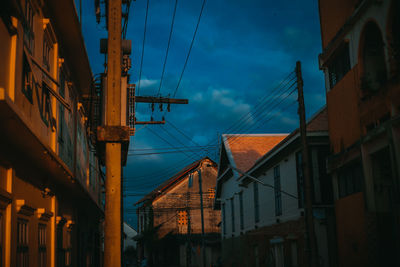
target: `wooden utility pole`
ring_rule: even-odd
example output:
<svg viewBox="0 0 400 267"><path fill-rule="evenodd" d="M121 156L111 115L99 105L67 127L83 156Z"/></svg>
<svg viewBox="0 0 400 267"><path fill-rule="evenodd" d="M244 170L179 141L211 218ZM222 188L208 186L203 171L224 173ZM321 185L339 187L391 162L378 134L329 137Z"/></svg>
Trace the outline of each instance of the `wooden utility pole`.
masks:
<svg viewBox="0 0 400 267"><path fill-rule="evenodd" d="M314 267L318 267L318 252L316 238L314 228L314 224L312 206L312 193L310 172L309 163L309 154L307 142L306 120L305 117L305 108L303 90L303 81L302 77L301 64L299 60L296 64L297 87L298 89L298 99L299 107L298 111L300 122L300 134L302 146L302 158L304 177L305 213L306 231L307 235L306 237L308 248L309 266Z"/></svg>
<svg viewBox="0 0 400 267"><path fill-rule="evenodd" d="M202 241L201 239L202 245L202 249L203 267L206 267L206 261L205 246L205 242L204 237L205 239L204 220L203 201L202 182L201 165L198 171L197 170L198 174L199 186L200 202L201 210L200 208L201 214L201 221L202 237Z"/></svg>
<svg viewBox="0 0 400 267"><path fill-rule="evenodd" d="M186 207L188 223L187 226L187 238L186 257L186 266L189 267L191 264L191 223L190 210L189 205L190 207L189 199L190 201L190 192L187 192L187 207Z"/></svg>
<svg viewBox="0 0 400 267"><path fill-rule="evenodd" d="M161 97L151 97L135 96L135 86L127 84L127 74L130 68L130 62L129 58L130 50L130 44L129 40L122 40L122 4L129 4L129 1L116 0L106 1L107 13L106 11L107 20L108 40L100 40L100 51L107 54L107 72L106 87L104 91L104 110L103 124L97 127L97 135L98 149L103 156L105 146L105 165L106 169L105 192L105 214L104 237L104 267L120 267L122 258L122 167L122 159L126 159L127 147L129 147L129 140L131 135L134 135L134 130L135 124L164 124L164 118L162 121L136 122L134 106L136 102L158 104L160 105L160 111L162 111L162 104L166 104L168 112L171 104L188 104L188 99L173 99ZM96 14L97 21L99 22L101 17L100 1L95 0Z"/></svg>
<svg viewBox="0 0 400 267"><path fill-rule="evenodd" d="M116 267L121 266L121 180L121 171L122 167L121 158L121 144L122 140L117 136L113 136L106 141L105 148L106 181L105 182L105 217L104 240L104 267ZM118 0L108 1L108 45L107 82L106 97L107 101L106 110L106 119L104 128L107 133L124 131L122 129L118 129L121 125L121 30L122 1Z"/></svg>

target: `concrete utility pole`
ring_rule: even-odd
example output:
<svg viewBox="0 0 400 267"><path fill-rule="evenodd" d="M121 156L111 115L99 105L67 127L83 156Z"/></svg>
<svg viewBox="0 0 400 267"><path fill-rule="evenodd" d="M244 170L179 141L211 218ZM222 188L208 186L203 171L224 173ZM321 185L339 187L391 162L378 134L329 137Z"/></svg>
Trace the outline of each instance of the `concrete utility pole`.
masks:
<svg viewBox="0 0 400 267"><path fill-rule="evenodd" d="M202 238L202 253L203 263L203 267L206 267L206 261L205 246L205 242L204 237L205 239L204 221L203 202L202 182L202 179L201 168L196 172L198 172L199 188L200 199L201 213L201 220Z"/></svg>
<svg viewBox="0 0 400 267"><path fill-rule="evenodd" d="M104 240L104 267L116 267L121 266L121 175L122 166L121 159L121 141L118 137L113 135L105 144L105 163L106 167L105 194L105 217ZM121 24L122 4L121 0L108 1L108 46L107 81L106 98L107 100L106 111L105 131L109 133L108 136L112 135L111 132L118 132L121 128L121 33Z"/></svg>
<svg viewBox="0 0 400 267"><path fill-rule="evenodd" d="M307 136L305 114L305 108L303 90L303 81L302 77L301 64L299 60L296 64L297 87L298 89L298 99L299 107L298 111L300 122L300 133L302 145L302 159L304 176L305 213L305 217L307 237L306 238L308 244L309 266L314 267L318 267L318 251L315 233L314 228L313 213L312 208L312 193L310 172L309 163L309 154L307 142Z"/></svg>

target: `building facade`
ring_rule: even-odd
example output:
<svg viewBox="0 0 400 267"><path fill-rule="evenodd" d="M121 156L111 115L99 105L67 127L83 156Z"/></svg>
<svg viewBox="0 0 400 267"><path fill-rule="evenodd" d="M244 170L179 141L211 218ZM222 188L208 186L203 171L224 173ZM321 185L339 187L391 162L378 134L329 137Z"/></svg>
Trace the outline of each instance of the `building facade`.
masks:
<svg viewBox="0 0 400 267"><path fill-rule="evenodd" d="M212 210L215 194L215 185L217 173L217 164L208 158L204 158L188 166L154 190L138 202L141 206L137 209L138 219L138 243L139 259L146 257L151 266L203 266L202 245L202 231L201 214L203 210L205 254L206 266L215 265L220 255L220 246L219 229L220 216L219 211ZM200 184L202 193L200 195ZM203 201L201 205L201 196Z"/></svg>
<svg viewBox="0 0 400 267"><path fill-rule="evenodd" d="M81 29L73 0L52 1L26 0L10 0L0 2L0 56L1 60L0 69L0 265L21 267L32 266L101 266L101 231L100 222L103 217L101 194L102 177L87 125L88 107L83 104L92 89L92 75L82 36Z"/></svg>
<svg viewBox="0 0 400 267"><path fill-rule="evenodd" d="M400 2L395 0L351 0L339 1L319 1L319 6L323 51L320 57L320 68L324 71L326 84L326 93L331 149L331 154L328 160L328 168L333 180L336 211L339 266L400 266L399 252L400 247L399 224L399 210L400 136L399 118L400 104L400 52L400 15Z"/></svg>
<svg viewBox="0 0 400 267"><path fill-rule="evenodd" d="M220 164L217 187L217 197L216 208L221 208L222 224L222 257L224 266L269 266L274 267L293 266L309 266L306 252L304 206L304 183L301 144L299 131L297 130L288 135L279 136L269 135L260 136L265 142L264 146L267 152L254 159L253 163L245 169L241 153L251 154L255 152L251 146L253 140L243 140L240 148L235 140L226 135L221 149ZM325 159L329 151L329 141L327 129L327 112L324 108L314 116L307 125L307 136L310 153L311 169L313 189L313 208L315 231L319 253L320 266L335 266L333 262L335 256L334 210L332 204L332 188L330 180L326 173ZM274 137L276 142L271 142ZM239 138L248 139L244 136Z"/></svg>

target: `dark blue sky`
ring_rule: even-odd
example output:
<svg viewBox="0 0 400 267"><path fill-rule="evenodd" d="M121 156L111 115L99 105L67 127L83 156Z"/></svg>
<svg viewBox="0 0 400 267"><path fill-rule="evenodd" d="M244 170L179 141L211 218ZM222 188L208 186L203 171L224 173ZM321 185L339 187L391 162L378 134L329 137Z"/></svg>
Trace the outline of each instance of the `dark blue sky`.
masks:
<svg viewBox="0 0 400 267"><path fill-rule="evenodd" d="M270 90L282 81L294 68L297 60L302 61L306 107L308 117L325 105L325 93L323 75L318 66L318 55L321 51L321 43L317 0L288 0L276 1L254 0L207 0L188 64L177 92L176 98L189 98L189 105L171 106L171 112L165 115L168 124L161 126L136 126L137 131L130 144L131 153L151 153L156 151L142 149L165 148L217 144L217 135L223 133L288 133L298 127L297 106L287 106L297 98L294 94L275 108L272 104L253 109L262 98L269 99L277 94L269 94ZM168 178L180 169L201 156L208 155L215 160L216 148L207 152L200 150L194 152L143 155L130 156L124 171L126 193L136 196L126 196L124 200L126 221L136 227L136 218L133 205L143 195ZM140 95L155 95L158 90L168 39L175 0L150 0L148 18ZM176 17L161 94L165 96L172 95L176 87L190 44L203 0L178 1ZM103 71L104 56L99 54L99 39L107 37L104 20L97 26L94 13L94 1L83 1L83 32L94 75ZM132 56L131 82L137 83L139 76L146 6L146 0L138 0L132 3L126 39L132 40ZM150 120L151 110L148 104L139 104L137 111L138 120ZM161 120L163 114L156 110L153 115L155 120ZM246 120L237 120L249 112L256 113ZM236 128L226 131L234 123ZM179 132L174 126L184 133Z"/></svg>

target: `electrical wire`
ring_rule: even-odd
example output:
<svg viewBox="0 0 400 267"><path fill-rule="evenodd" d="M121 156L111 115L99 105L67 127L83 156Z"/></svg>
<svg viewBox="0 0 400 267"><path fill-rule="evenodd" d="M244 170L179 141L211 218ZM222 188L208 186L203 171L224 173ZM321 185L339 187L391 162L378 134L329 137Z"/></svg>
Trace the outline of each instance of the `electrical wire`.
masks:
<svg viewBox="0 0 400 267"><path fill-rule="evenodd" d="M197 146L193 146L177 147L171 148L173 147L154 148L137 148L127 150L129 151L150 151L165 150L178 149L191 148L195 149L200 148L204 148L215 147L217 146L209 145L199 145Z"/></svg>
<svg viewBox="0 0 400 267"><path fill-rule="evenodd" d="M160 82L157 95L158 96L160 95L160 91L161 89L164 76L166 64L168 56L171 40L172 35L174 26L176 12L177 8L178 0L175 0L175 4L173 13L171 25L168 41L168 43L164 60L162 72L160 80Z"/></svg>
<svg viewBox="0 0 400 267"><path fill-rule="evenodd" d="M148 14L149 6L149 0L147 0L146 8L145 19L144 29L143 40L142 47L141 60L139 74L139 79L138 84L137 95L139 95L141 83L142 70L143 66L143 62L145 46L146 35L147 27Z"/></svg>
<svg viewBox="0 0 400 267"><path fill-rule="evenodd" d="M293 94L295 90L292 90L290 93L286 94L293 86L295 84L291 84L288 88L287 86L294 78L287 80L293 73L292 71L281 83L269 92L269 94L262 98L256 106L257 107L255 111L249 113L258 118L259 118L262 114L263 118L257 120L258 125L254 124L252 127L248 127L247 129L256 127L256 129L260 127L271 120L276 116L278 111L273 109L281 104ZM234 124L228 129L232 129L234 128L243 130L244 125L243 121L249 114L244 114L239 121ZM140 185L130 185L126 190L133 189L138 189L141 185L144 186L151 184L144 182ZM278 91L279 89L281 94L275 94L273 98L268 98L265 102L264 100L274 92ZM192 140L186 135L182 132L178 131L178 127L172 127L182 135L189 140ZM171 170L173 168L168 168L161 172L165 175L159 177L164 177L168 176L166 171ZM280 110L280 112L286 109L293 105L288 105ZM181 163L186 162L190 160L189 158L185 158ZM171 145L170 149L174 149L174 145L173 145L168 141L167 143ZM270 107L266 110L262 108L268 105ZM270 104L274 102L279 99L281 100L272 105ZM204 146L208 147L213 145L209 144ZM144 175L140 177L149 177L148 175ZM260 122L264 122L261 126ZM130 178L136 179L136 177L132 177ZM174 126L171 122L170 125ZM297 101L293 101L293 104ZM236 138L240 138L237 135ZM190 149L194 149L191 146ZM160 181L161 184L164 181Z"/></svg>
<svg viewBox="0 0 400 267"><path fill-rule="evenodd" d="M189 49L188 54L187 54L183 68L175 90L173 94L173 97L175 97L180 85L185 70L190 56L191 52L195 39L199 26L203 12L206 1L207 0L203 0L203 1L198 19L196 26L191 43Z"/></svg>

